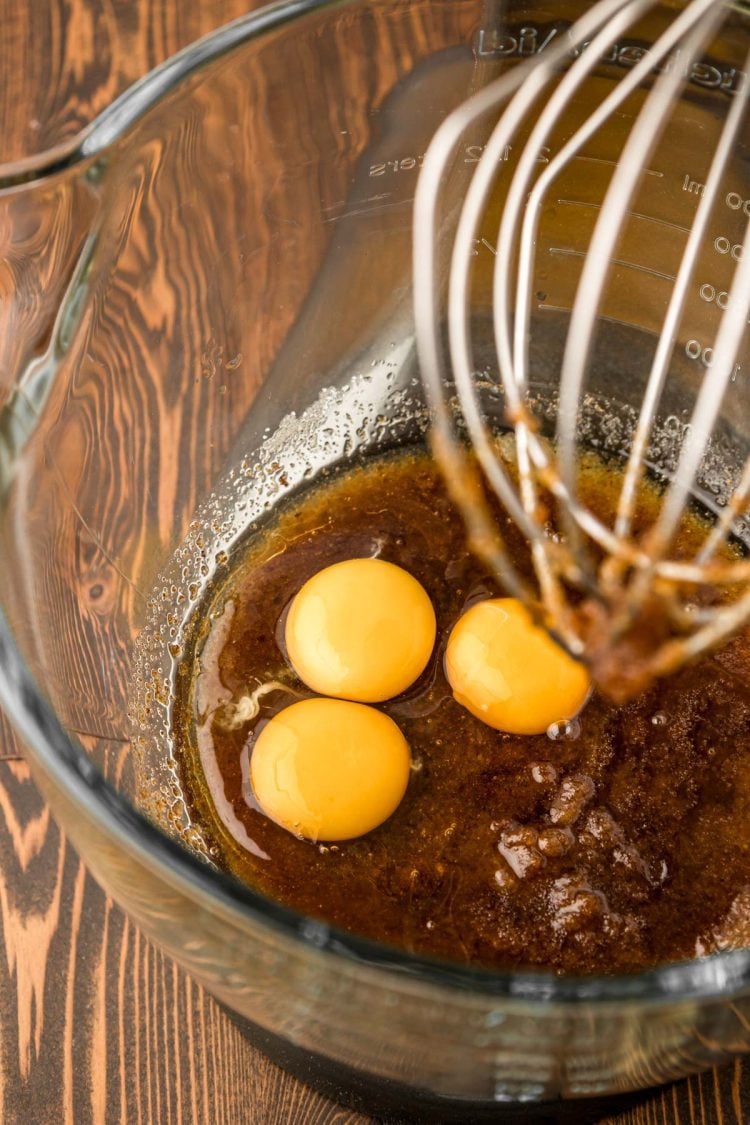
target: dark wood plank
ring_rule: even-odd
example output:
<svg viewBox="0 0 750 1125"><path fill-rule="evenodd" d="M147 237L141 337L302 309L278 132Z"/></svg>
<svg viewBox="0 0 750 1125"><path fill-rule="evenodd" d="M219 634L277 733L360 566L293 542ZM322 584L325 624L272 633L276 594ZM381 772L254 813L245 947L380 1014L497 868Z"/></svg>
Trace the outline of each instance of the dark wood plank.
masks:
<svg viewBox="0 0 750 1125"><path fill-rule="evenodd" d="M209 997L174 965L151 947L86 873L38 795L8 724L0 719L0 1122L12 1125L101 1122L146 1125L214 1123L273 1125L296 1121L316 1125L364 1125L368 1118L346 1111L294 1081L252 1049ZM148 68L214 27L252 8L251 0L0 0L0 159L9 160L41 150L71 135ZM741 1125L750 1122L750 1071L742 1061L651 1095L635 1108L607 1118L607 1125Z"/></svg>

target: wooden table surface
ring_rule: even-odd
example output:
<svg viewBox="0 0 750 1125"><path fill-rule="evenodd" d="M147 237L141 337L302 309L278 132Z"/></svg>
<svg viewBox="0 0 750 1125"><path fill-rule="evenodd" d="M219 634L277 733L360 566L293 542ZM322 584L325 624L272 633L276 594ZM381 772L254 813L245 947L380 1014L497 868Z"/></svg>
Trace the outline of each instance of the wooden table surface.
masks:
<svg viewBox="0 0 750 1125"><path fill-rule="evenodd" d="M0 718L0 1125L103 1122L151 1125L282 1123L361 1125L370 1119L343 1109L290 1078L250 1047L207 995L166 958L156 951L98 888L60 832L34 786L13 735ZM252 0L0 0L0 160L32 154L72 134L141 74L186 43L253 7ZM653 1094L605 1119L623 1125L675 1125L750 1122L750 1067L740 1062Z"/></svg>

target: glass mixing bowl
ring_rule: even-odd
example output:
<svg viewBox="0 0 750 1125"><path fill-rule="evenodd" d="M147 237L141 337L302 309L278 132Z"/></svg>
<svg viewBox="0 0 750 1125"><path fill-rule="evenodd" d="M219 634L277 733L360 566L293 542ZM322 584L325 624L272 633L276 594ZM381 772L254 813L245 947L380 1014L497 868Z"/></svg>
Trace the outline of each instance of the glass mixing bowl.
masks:
<svg viewBox="0 0 750 1125"><path fill-rule="evenodd" d="M421 159L438 122L476 87L559 37L587 4L556 2L497 5L469 0L357 0L333 5L290 0L231 24L172 59L125 94L70 143L32 160L0 169L2 268L0 413L1 554L0 695L27 746L36 778L60 822L98 880L144 931L201 982L281 1060L365 1096L368 1105L433 1107L440 1121L537 1103L630 1091L667 1081L750 1048L750 951L734 951L623 978L561 978L542 972L493 972L433 962L350 936L273 903L215 870L184 804L168 735L171 675L182 622L243 529L325 464L423 435L427 423L415 354L411 305L411 206ZM726 24L705 58L692 66L682 102L643 182L602 309L591 395L608 407L586 439L620 453L681 248L750 39L742 10L728 6ZM635 98L572 166L542 219L532 336L535 387L550 404L581 254ZM750 201L746 134L734 153L678 341L662 428L665 467L704 371ZM666 2L605 57L570 114L581 114L624 74L679 6ZM735 468L747 451L747 380L738 377L727 399L717 458ZM493 255L491 232L477 244L475 339L493 399L486 280ZM458 185L482 153L482 134L467 138L451 173ZM702 485L715 503L723 477L709 472Z"/></svg>

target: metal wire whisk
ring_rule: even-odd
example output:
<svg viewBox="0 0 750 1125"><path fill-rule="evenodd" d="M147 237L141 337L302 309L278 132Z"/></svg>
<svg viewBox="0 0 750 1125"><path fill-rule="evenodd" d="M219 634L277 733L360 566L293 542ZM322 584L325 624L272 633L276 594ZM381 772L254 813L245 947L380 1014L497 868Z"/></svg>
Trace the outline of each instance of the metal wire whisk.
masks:
<svg viewBox="0 0 750 1125"><path fill-rule="evenodd" d="M658 39L566 141L538 176L537 156L565 108L614 42L656 5L654 0L599 0L570 30L568 38L482 88L444 120L428 148L417 188L414 219L414 272L417 342L422 374L434 418L434 448L465 517L472 545L508 591L526 601L568 651L588 662L609 694L622 698L720 642L750 618L750 559L728 556L722 545L735 533L750 494L750 457L734 483L734 491L694 557L677 559L672 546L730 382L750 311L750 223L747 229L714 344L713 362L704 377L657 517L645 534L633 534L634 505L697 256L738 135L748 99L747 79L742 77L724 123L676 275L633 432L614 524L608 527L581 502L577 487L577 426L591 362L593 337L613 254L632 199L685 80L684 59L695 59L715 34L728 9L716 0L689 0ZM601 204L573 302L559 377L559 406L554 439L542 438L529 395L529 333L535 245L543 203L557 176L638 87L649 88L628 135ZM471 284L475 242L506 148L528 121L533 106L537 115L513 169L500 219L493 278L492 319L506 420L515 432L512 470L498 454L497 436L483 412L472 353ZM458 208L449 272L439 275L445 211L442 195L452 161L466 132L503 107ZM528 541L537 585L529 584L511 560L487 496L491 489ZM697 584L732 588L732 595L700 609L692 600ZM559 511L559 534L551 531L539 496L553 494ZM470 456L456 426L455 395L475 457ZM447 281L447 316L443 312L443 281Z"/></svg>

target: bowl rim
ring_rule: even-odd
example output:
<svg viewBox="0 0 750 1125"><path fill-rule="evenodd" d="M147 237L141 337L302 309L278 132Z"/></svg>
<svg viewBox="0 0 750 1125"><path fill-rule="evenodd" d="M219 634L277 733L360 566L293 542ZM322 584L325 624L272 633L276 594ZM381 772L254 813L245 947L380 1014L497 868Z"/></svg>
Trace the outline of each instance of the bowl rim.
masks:
<svg viewBox="0 0 750 1125"><path fill-rule="evenodd" d="M0 163L0 194L20 188L29 187L60 174L84 167L100 158L171 91L206 66L240 46L299 17L328 8L343 7L354 0L275 0L265 6L222 25L174 53L129 86L81 129L68 139L27 157Z"/></svg>
<svg viewBox="0 0 750 1125"><path fill-rule="evenodd" d="M728 998L750 988L750 950L740 949L662 966L641 973L619 976L561 976L546 970L495 970L425 957L351 934L270 900L234 877L216 870L156 826L106 780L78 740L69 734L27 668L4 613L0 608L0 702L27 745L34 762L98 829L166 880L228 911L241 923L249 922L274 931L309 950L388 972L423 984L447 988L487 999L504 998L540 1005L664 1004ZM0 193L17 190L93 161L117 141L165 95L203 67L252 39L311 13L348 5L354 0L281 0L222 26L167 59L124 92L72 139L34 156L0 166Z"/></svg>

